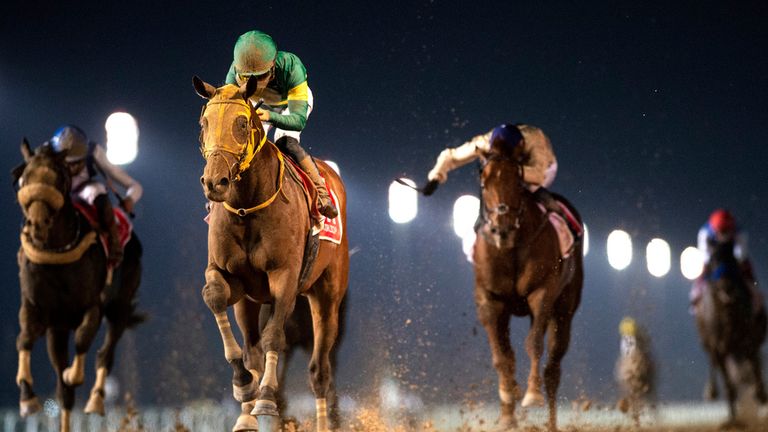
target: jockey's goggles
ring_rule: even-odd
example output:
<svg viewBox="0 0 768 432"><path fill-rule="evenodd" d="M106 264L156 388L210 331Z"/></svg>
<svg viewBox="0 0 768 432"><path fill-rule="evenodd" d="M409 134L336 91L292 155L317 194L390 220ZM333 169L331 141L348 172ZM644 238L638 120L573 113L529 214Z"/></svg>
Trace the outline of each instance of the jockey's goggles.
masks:
<svg viewBox="0 0 768 432"><path fill-rule="evenodd" d="M270 77L272 74L274 66L269 68L266 72L261 73L247 72L236 72L237 76L242 83L247 82L250 78L254 78L258 81L263 81Z"/></svg>

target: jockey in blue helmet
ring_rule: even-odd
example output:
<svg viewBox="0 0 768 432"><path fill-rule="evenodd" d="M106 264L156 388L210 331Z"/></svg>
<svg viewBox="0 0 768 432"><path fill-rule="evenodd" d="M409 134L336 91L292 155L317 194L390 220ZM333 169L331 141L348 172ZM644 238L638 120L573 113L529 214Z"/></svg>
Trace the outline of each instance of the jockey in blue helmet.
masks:
<svg viewBox="0 0 768 432"><path fill-rule="evenodd" d="M56 130L50 141L50 145L58 152L66 152L65 159L69 167L72 178L72 195L74 199L94 206L97 212L100 228L109 237L109 260L114 266L122 260L123 248L119 238L112 205L109 199L105 184L98 180L97 175L101 173L105 180L113 181L125 188L126 193L120 204L129 214L133 212L134 205L141 197L143 189L139 183L128 175L125 171L109 162L103 147L89 140L83 130L73 125L65 125Z"/></svg>
<svg viewBox="0 0 768 432"><path fill-rule="evenodd" d="M503 124L483 134L474 137L460 146L443 150L438 157L435 165L428 174L428 182L422 191L426 196L431 195L441 183L446 181L449 172L478 158L485 158L490 152L492 147L512 148L518 145L524 146L524 151L527 156L523 167L523 178L528 188L548 211L559 213L566 220L570 222L573 217L565 213L559 204L547 189L553 182L556 176L558 165L549 138L538 127L522 124ZM580 231L574 234L581 235Z"/></svg>

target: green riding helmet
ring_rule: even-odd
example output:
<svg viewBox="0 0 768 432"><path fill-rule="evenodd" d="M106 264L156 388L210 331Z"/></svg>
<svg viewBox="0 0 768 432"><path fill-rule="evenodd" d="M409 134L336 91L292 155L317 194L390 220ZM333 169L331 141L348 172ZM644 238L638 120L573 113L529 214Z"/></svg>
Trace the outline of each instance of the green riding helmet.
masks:
<svg viewBox="0 0 768 432"><path fill-rule="evenodd" d="M241 35L236 42L234 49L234 62L236 73L242 77L258 76L268 73L274 64L277 52L277 48L275 43L271 37L267 34L256 30L252 30Z"/></svg>
<svg viewBox="0 0 768 432"><path fill-rule="evenodd" d="M66 152L66 162L71 163L78 162L83 160L88 156L89 148L89 142L87 137L83 130L76 126L72 125L67 125L59 128L54 134L50 141L52 147L58 152Z"/></svg>

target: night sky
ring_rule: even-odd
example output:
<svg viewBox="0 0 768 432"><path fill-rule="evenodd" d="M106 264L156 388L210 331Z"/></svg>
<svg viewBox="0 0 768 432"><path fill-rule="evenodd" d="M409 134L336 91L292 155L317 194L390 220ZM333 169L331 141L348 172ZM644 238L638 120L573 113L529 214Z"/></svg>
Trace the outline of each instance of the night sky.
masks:
<svg viewBox="0 0 768 432"><path fill-rule="evenodd" d="M459 195L479 191L474 165L455 171L434 196L420 201L416 221L396 226L387 216L387 188L393 178L405 173L423 183L438 153L504 122L539 125L551 138L560 168L553 188L575 203L591 230L582 307L576 315L571 349L566 358L561 395L571 399L583 394L606 402L617 395L611 372L618 352L618 321L631 314L649 329L660 370L661 400L696 400L701 394L706 366L687 307L688 283L679 273L679 252L695 242L696 232L713 208L730 207L750 234L750 248L759 281L768 281L768 218L765 213L768 109L768 6L763 2L604 2L560 2L522 6L507 2L431 1L407 2L213 2L179 8L121 1L119 6L64 6L59 2L26 8L6 1L0 9L0 172L8 173L21 159L18 146L24 136L37 146L62 124L77 123L96 141L105 141L104 121L111 112L123 109L136 117L140 130L138 159L125 169L146 188L133 223L145 247L145 270L139 303L151 320L124 339L117 362L118 379L144 403L171 404L202 398L227 399L230 376L215 323L200 296L206 259L205 200L198 180L204 163L198 150L198 118L203 102L191 88L193 74L220 86L231 62L236 36L254 28L272 34L280 49L296 53L306 65L316 104L301 140L313 156L337 161L348 189L350 247L358 251L352 256L347 321L337 379L341 392L361 398L376 394L375 385L391 375L427 401L459 401L473 384L476 397L495 400L496 382L484 333L476 321L472 296L473 275L451 226L452 203ZM0 281L0 407L17 405L15 337L19 294L16 260L21 214L7 174L5 193L0 193ZM604 244L608 232L624 228L635 240L635 260L621 273L608 267ZM659 280L647 275L643 255L646 242L659 235L672 246L672 272ZM42 339L33 351L36 391L52 395L53 379ZM524 383L528 360L521 343L529 320L517 318L511 326L518 357L518 380ZM295 387L306 392L305 356L292 365Z"/></svg>

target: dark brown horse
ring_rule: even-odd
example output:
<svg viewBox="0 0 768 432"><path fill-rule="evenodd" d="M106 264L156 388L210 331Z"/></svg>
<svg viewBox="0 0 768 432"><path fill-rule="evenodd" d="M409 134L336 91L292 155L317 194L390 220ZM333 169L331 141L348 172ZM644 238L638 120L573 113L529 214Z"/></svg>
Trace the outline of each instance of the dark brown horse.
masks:
<svg viewBox="0 0 768 432"><path fill-rule="evenodd" d="M577 239L573 249L567 258L562 257L556 232L522 180L523 146L519 145L509 148L498 148L494 145L484 161L481 172L481 219L474 251L475 280L475 298L478 317L487 332L493 364L497 371L499 380L498 387L501 406L500 424L508 429L517 425L514 413L516 403L520 397L520 390L515 378L515 355L510 343L509 324L511 316L530 316L531 324L525 345L531 364L525 395L522 401L522 407L545 404L541 389L540 363L544 348L544 336L548 332L548 354L543 383L546 389L549 408L549 429L556 430L556 397L561 375L561 362L569 346L572 319L580 302L583 280L582 249L581 239Z"/></svg>
<svg viewBox="0 0 768 432"><path fill-rule="evenodd" d="M70 198L71 177L62 153L57 153L48 145L39 146L33 155L26 140L20 148L26 162L16 172L21 186L17 194L25 219L21 235L22 246L18 254L21 301L19 316L20 332L17 339L19 361L16 381L20 388L20 410L22 417L38 411L40 406L32 387L31 350L36 340L46 332L49 357L57 376L57 397L62 408L60 427L61 431L70 431L69 418L75 399L74 388L84 382L85 356L98 330L102 317L107 317L109 326L105 340L97 356L97 377L85 411L103 414L104 382L113 364L115 347L124 330L142 319L135 312L134 296L139 286L141 246L135 234L126 246L123 263L111 286L104 288L107 277L107 258L94 230L82 214L76 210ZM75 358L68 368L68 341L70 331L74 331Z"/></svg>
<svg viewBox="0 0 768 432"><path fill-rule="evenodd" d="M202 149L206 164L201 180L206 197L215 204L211 207L208 242L208 266L205 273L206 283L201 294L215 317L224 343L225 357L234 369L233 392L243 410L232 430L256 430L258 415L278 416L275 394L278 387L277 362L286 347L285 324L294 307L298 294L307 296L311 309L314 333L313 351L309 367L311 385L316 398L317 430L328 431L327 398L332 378L330 356L338 331L339 307L347 289L349 261L347 236L343 236L340 244L320 241L314 262L304 278L301 274L305 256L311 257L312 238L308 236L313 223L302 187L288 175L289 166L273 143L268 141L254 108L247 100L258 89L253 79L241 87L230 85L216 88L195 77L193 83L198 94L209 100L200 119ZM321 172L337 195L342 225L346 225L346 197L344 187L338 175L323 162L317 161ZM234 305L235 316L243 337L242 350L231 329L226 309ZM271 315L263 330L259 331L260 304L272 303Z"/></svg>
<svg viewBox="0 0 768 432"><path fill-rule="evenodd" d="M724 426L728 427L741 425L737 418L736 404L739 388L746 384L754 384L756 388L755 396L760 403L765 404L767 399L762 373L761 356L760 349L766 338L766 314L764 306L755 314L750 292L733 252L733 241L725 241L715 246L704 272L706 276L704 289L701 297L696 306L696 322L702 345L709 358L710 366L709 376L705 390L705 396L715 398L717 393L715 377L716 371L720 372L725 387L729 410L729 417Z"/></svg>

